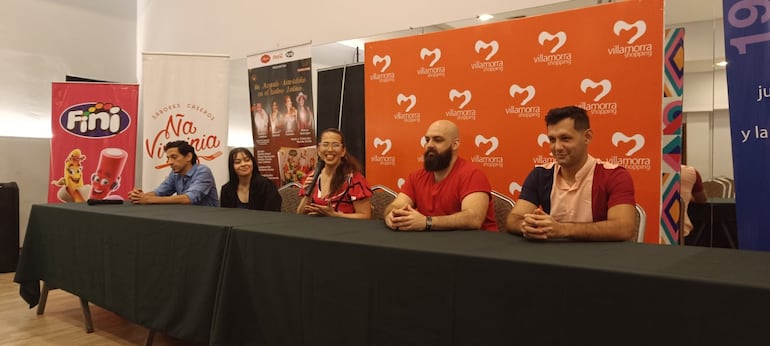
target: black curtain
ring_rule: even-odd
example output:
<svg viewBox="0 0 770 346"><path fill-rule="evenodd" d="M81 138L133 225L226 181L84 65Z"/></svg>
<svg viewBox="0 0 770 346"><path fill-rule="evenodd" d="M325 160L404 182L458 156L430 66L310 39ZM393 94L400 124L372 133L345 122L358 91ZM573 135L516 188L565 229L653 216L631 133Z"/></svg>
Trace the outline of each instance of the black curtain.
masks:
<svg viewBox="0 0 770 346"><path fill-rule="evenodd" d="M318 72L317 137L320 141L320 133L327 128L338 128L344 134L348 153L352 155L361 162L364 175L365 173L365 119L364 96L364 64L349 65L327 69ZM342 106L342 118L339 122L340 106ZM344 74L344 97L341 91L343 86L343 72ZM342 105L339 104L342 96Z"/></svg>
<svg viewBox="0 0 770 346"><path fill-rule="evenodd" d="M70 82L96 82L109 83L109 82L101 80L99 80L88 78L76 76L66 75L66 77L65 81Z"/></svg>

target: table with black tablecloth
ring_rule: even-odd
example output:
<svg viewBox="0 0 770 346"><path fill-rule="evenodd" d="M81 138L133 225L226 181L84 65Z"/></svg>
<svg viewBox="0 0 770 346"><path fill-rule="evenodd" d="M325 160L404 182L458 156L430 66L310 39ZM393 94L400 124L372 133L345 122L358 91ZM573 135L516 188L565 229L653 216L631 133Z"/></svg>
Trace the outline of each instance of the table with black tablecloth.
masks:
<svg viewBox="0 0 770 346"><path fill-rule="evenodd" d="M212 331L212 344L318 345L574 345L666 344L681 345L726 344L751 344L765 337L766 319L754 317L770 310L770 253L629 243L532 242L509 234L474 231L401 233L387 230L381 222L288 217L268 223L234 227L222 279Z"/></svg>
<svg viewBox="0 0 770 346"><path fill-rule="evenodd" d="M434 232L393 232L379 221L351 220L255 211L187 206L89 206L82 204L34 205L16 277L28 302L35 305L41 279L142 325L183 339L219 345L505 345L517 344L562 345L674 344L679 345L765 344L765 314L770 308L770 253L695 247L664 246L630 243L532 242L513 235L478 231Z"/></svg>
<svg viewBox="0 0 770 346"><path fill-rule="evenodd" d="M40 295L39 280L67 291L148 328L161 331L180 338L201 342L208 342L215 298L230 229L228 225L234 217L232 213L223 213L217 208L171 205L167 206L111 205L90 206L83 203L34 205L31 210L26 236L15 278L21 285L21 294L32 307L38 303Z"/></svg>

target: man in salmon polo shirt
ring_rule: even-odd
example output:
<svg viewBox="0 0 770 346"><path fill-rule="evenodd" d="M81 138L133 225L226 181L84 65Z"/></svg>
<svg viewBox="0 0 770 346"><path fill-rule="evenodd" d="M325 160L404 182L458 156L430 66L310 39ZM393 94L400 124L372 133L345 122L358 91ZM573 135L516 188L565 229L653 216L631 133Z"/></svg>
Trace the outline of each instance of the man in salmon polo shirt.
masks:
<svg viewBox="0 0 770 346"><path fill-rule="evenodd" d="M409 175L395 200L385 208L384 215L385 222L388 227L397 231L472 230L498 231L491 199L491 185L484 172L470 162L458 157L458 150L460 145L459 130L455 124L447 120L440 120L431 124L425 135L424 168L417 170Z"/></svg>
<svg viewBox="0 0 770 346"><path fill-rule="evenodd" d="M633 182L629 173L622 167L601 161L588 154L588 146L592 139L592 132L586 111L580 107L569 106L550 110L545 118L550 146L555 162L535 167L525 180L519 199L507 218L507 226L510 231L532 240L565 239L589 241L624 241L634 239L637 225Z"/></svg>

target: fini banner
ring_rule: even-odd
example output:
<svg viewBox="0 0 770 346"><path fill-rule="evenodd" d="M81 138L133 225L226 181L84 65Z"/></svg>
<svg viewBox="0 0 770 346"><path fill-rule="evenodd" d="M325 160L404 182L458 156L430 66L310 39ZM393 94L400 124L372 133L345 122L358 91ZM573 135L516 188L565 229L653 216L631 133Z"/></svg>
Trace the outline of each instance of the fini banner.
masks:
<svg viewBox="0 0 770 346"><path fill-rule="evenodd" d="M588 110L594 135L590 148L591 156L626 167L634 178L637 202L647 211L648 218L645 242L658 243L660 214L662 77L663 65L663 0L632 0L594 6L557 13L391 40L368 43L365 49L365 79L367 178L370 183L399 188L408 174L422 166L422 138L430 123L441 118L451 120L459 126L461 137L460 155L485 170L495 190L517 200L524 179L534 166L552 161L544 118L549 109L575 104Z"/></svg>
<svg viewBox="0 0 770 346"><path fill-rule="evenodd" d="M251 107L250 111L254 146L254 154L260 174L271 180L278 186L293 182L299 182L314 169L316 162L316 120L314 115L310 45L302 45L248 56L247 61Z"/></svg>
<svg viewBox="0 0 770 346"><path fill-rule="evenodd" d="M48 202L83 202L89 199L111 199L124 200L134 186L138 103L138 84L87 83L73 82L64 83L54 82L52 86L52 130L49 178Z"/></svg>
<svg viewBox="0 0 770 346"><path fill-rule="evenodd" d="M193 146L199 159L199 164L204 164L211 169L218 187L227 182L228 178L227 156L228 150L227 144L229 119L229 57L221 55L206 55L151 53L143 53L143 73L142 77L143 99L143 134L141 146L142 168L142 188L146 191L150 191L157 187L168 175L170 171L163 148L166 143L178 140L185 140Z"/></svg>
<svg viewBox="0 0 770 346"><path fill-rule="evenodd" d="M770 57L770 13L766 2L741 0L724 0L723 4L725 43L725 50L728 63L727 68L727 78L734 175L736 191L736 205L738 237L738 247L744 249L770 251L770 232L767 227L768 219L767 207L770 203L770 180L767 175L770 170L770 141L768 134L770 127L770 66L767 62Z"/></svg>

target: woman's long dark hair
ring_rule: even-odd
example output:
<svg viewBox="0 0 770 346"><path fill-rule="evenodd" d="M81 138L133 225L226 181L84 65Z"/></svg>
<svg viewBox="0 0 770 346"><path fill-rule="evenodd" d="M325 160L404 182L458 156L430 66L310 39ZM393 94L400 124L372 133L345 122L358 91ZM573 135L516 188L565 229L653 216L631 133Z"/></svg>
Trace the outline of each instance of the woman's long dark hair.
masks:
<svg viewBox="0 0 770 346"><path fill-rule="evenodd" d="M330 191L325 195L329 195L337 192L339 188L343 185L349 174L357 173L361 171L361 166L357 159L351 155L346 150L346 154L341 158L340 163L337 167L330 184ZM340 136L343 149L346 148L344 134L340 131L334 128L328 128L321 133L320 138L326 133L334 133Z"/></svg>
<svg viewBox="0 0 770 346"><path fill-rule="evenodd" d="M239 178L234 168L234 162L236 157L238 153L243 153L251 160L253 167L252 178L255 174L260 175L259 170L254 157L252 153L246 148L242 147L238 147L231 150L229 154L228 162L229 178L229 183L235 184L237 185L239 181Z"/></svg>

